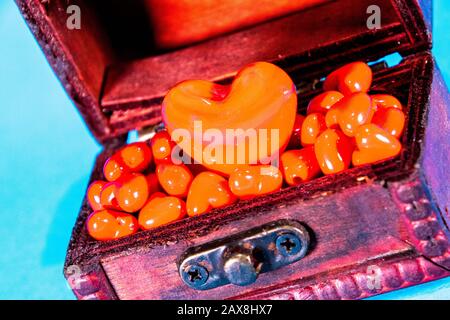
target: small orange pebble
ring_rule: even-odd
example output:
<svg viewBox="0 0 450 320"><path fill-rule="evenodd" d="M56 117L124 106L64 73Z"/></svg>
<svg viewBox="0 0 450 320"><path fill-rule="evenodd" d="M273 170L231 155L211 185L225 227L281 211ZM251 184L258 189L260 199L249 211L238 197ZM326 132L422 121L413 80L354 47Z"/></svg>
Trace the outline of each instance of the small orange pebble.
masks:
<svg viewBox="0 0 450 320"><path fill-rule="evenodd" d="M280 190L283 182L283 178L279 169L273 166L267 165L257 165L253 166L248 166L236 169L229 177L229 186L232 193L242 199L248 199Z"/></svg>
<svg viewBox="0 0 450 320"><path fill-rule="evenodd" d="M147 180L149 193L150 195L160 191L161 190L158 179L156 173L151 173L146 176Z"/></svg>
<svg viewBox="0 0 450 320"><path fill-rule="evenodd" d="M372 71L370 67L365 63L361 62L356 62L347 64L331 73L326 79L323 86L324 90L327 91L336 90L341 92L345 96L360 92L368 92L371 86L372 82Z"/></svg>
<svg viewBox="0 0 450 320"><path fill-rule="evenodd" d="M343 94L337 91L327 91L320 94L311 100L307 108L307 114L316 113L320 113L324 114L329 110L330 110L332 106L341 100L344 96Z"/></svg>
<svg viewBox="0 0 450 320"><path fill-rule="evenodd" d="M181 198L185 198L188 193L190 185L193 179L193 175L185 165L163 164L159 164L156 168L156 172L158 179L159 183L166 193L172 196L176 196Z"/></svg>
<svg viewBox="0 0 450 320"><path fill-rule="evenodd" d="M149 199L149 200L140 211L138 218L138 222L141 229L146 230L154 229L154 228L174 222L183 218L186 214L186 206L183 200L173 196L166 196L161 193L157 193Z"/></svg>
<svg viewBox="0 0 450 320"><path fill-rule="evenodd" d="M373 94L375 95L371 95L373 107L376 111L382 108L395 108L401 110L402 110L402 105L400 101L395 97L391 95L383 94Z"/></svg>
<svg viewBox="0 0 450 320"><path fill-rule="evenodd" d="M151 140L151 148L153 155L154 160L156 164L165 163L172 163L172 151L176 144L171 138L170 134L164 130L156 133Z"/></svg>
<svg viewBox="0 0 450 320"><path fill-rule="evenodd" d="M136 173L132 173L123 177L117 181L118 188L117 197L117 201L120 207L123 211L131 213L139 211L143 207L147 200L149 195L149 189L148 184L147 177L141 174Z"/></svg>
<svg viewBox="0 0 450 320"><path fill-rule="evenodd" d="M208 212L213 209L223 207L232 204L238 199L230 190L227 179L213 172L202 172L194 178L190 187L186 202L187 212L189 216L197 216Z"/></svg>
<svg viewBox="0 0 450 320"><path fill-rule="evenodd" d="M301 142L304 147L314 144L317 138L323 131L327 129L325 118L321 113L310 113L304 120L302 125L301 134Z"/></svg>
<svg viewBox="0 0 450 320"><path fill-rule="evenodd" d="M334 174L345 170L350 166L352 154L354 147L350 138L337 129L327 129L318 137L314 147L315 154L320 167L324 174Z"/></svg>
<svg viewBox="0 0 450 320"><path fill-rule="evenodd" d="M119 154L126 169L132 172L140 172L144 170L148 167L152 160L152 153L150 147L144 142L136 142L127 145L122 148L119 152Z"/></svg>
<svg viewBox="0 0 450 320"><path fill-rule="evenodd" d="M103 188L100 194L100 202L103 208L109 209L120 210L121 210L117 200L118 186L116 182L109 182L103 186Z"/></svg>
<svg viewBox="0 0 450 320"><path fill-rule="evenodd" d="M339 102L335 106L337 110L337 117L338 123L343 133L350 137L353 137L357 128L362 125L367 123L371 120L372 110L372 104L370 96L365 93L357 93L344 98Z"/></svg>
<svg viewBox="0 0 450 320"><path fill-rule="evenodd" d="M117 153L107 159L104 165L103 170L104 176L106 180L111 181L109 182L115 181L122 177L126 170L125 166L119 155Z"/></svg>
<svg viewBox="0 0 450 320"><path fill-rule="evenodd" d="M129 214L112 210L100 210L92 213L87 220L87 229L90 236L99 241L104 241L118 239L135 233L138 229L138 222L136 218Z"/></svg>
<svg viewBox="0 0 450 320"><path fill-rule="evenodd" d="M314 146L310 146L299 150L294 150L288 151L282 154L280 159L283 176L287 184L291 185L296 185L306 181L308 181L319 175L321 171L315 155Z"/></svg>
<svg viewBox="0 0 450 320"><path fill-rule="evenodd" d="M400 137L403 131L405 123L405 116L402 110L392 107L388 108L379 109L375 114L372 119L372 123L377 125L398 139Z"/></svg>
<svg viewBox="0 0 450 320"><path fill-rule="evenodd" d="M358 150L354 151L352 157L352 162L354 166L362 165L388 159L397 156L400 152L402 147L399 141L393 136L381 128L374 124L368 124L358 128L355 137L355 139Z"/></svg>
<svg viewBox="0 0 450 320"><path fill-rule="evenodd" d="M91 183L87 191L87 199L89 204L91 208L95 211L103 209L103 207L100 200L101 200L100 196L103 188L107 183L108 182L98 180Z"/></svg>
<svg viewBox="0 0 450 320"><path fill-rule="evenodd" d="M292 134L288 145L288 149L300 148L301 146L301 135L302 125L304 121L305 117L301 115L296 115L296 117Z"/></svg>

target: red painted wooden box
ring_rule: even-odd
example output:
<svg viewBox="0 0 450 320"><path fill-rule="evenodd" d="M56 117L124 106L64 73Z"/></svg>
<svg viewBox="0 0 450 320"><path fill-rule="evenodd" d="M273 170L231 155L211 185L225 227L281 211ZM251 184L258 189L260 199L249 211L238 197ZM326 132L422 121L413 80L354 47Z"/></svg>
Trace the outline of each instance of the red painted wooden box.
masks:
<svg viewBox="0 0 450 320"><path fill-rule="evenodd" d="M357 299L445 277L450 275L449 215L450 103L449 94L431 54L431 1L399 0L281 1L276 5L269 1L255 9L245 0L217 1L217 7L189 0L159 2L150 0L118 1L16 0L22 13L43 49L50 63L96 139L105 146L93 169L92 180L100 177L102 163L116 148L124 144L129 131L153 126L160 122L160 102L165 92L180 80L198 78L226 81L241 66L257 60L271 61L282 67L292 76L299 90L299 112L304 112L308 99L321 90L321 79L333 68L354 60L377 61L394 52L400 53L404 60L393 67L381 62L372 65L375 72L374 90L397 95L406 107L408 124L402 142L405 147L399 158L348 170L340 174L328 176L257 199L240 203L199 217L186 219L152 231L141 232L120 240L102 243L90 239L85 228L85 220L90 211L84 200L68 249L65 273L78 299ZM306 255L298 261L272 271L261 273L255 282L246 286L227 284L207 290L197 290L185 284L180 276L179 267L189 250L233 243L265 224L287 220L300 222L307 230L310 240ZM369 30L367 26L369 4L381 8L381 28ZM81 10L81 29L67 29L67 18L74 12L70 5L77 5ZM219 270L208 270L216 275Z"/></svg>

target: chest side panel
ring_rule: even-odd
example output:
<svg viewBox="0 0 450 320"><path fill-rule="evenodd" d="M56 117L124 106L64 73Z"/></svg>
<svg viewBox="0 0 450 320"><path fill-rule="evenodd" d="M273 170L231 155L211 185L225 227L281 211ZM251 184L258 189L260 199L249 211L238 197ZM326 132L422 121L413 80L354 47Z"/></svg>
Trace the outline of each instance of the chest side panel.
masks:
<svg viewBox="0 0 450 320"><path fill-rule="evenodd" d="M294 201L281 204L267 211L255 211L243 218L225 222L199 237L182 240L162 246L143 247L131 254L107 258L102 261L102 265L120 299L223 299L250 292L266 287L271 284L315 277L341 269L376 261L397 258L401 256L417 256L416 252L408 242L408 233L400 217L400 213L388 190L378 185L366 185L352 188L343 193L331 194L325 199L321 197L305 202ZM293 219L304 223L312 232L312 246L307 256L300 261L273 272L260 275L256 283L247 287L238 287L230 285L206 291L198 291L188 288L181 280L178 274L177 261L187 248L215 240L280 219Z"/></svg>

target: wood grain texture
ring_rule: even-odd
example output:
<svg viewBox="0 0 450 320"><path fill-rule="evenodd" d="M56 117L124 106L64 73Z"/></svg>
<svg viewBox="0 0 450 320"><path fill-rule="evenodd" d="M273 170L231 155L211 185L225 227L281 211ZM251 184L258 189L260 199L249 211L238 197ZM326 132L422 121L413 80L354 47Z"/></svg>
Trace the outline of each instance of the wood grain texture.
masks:
<svg viewBox="0 0 450 320"><path fill-rule="evenodd" d="M433 196L438 204L442 214L447 222L447 226L450 226L450 172L449 168L450 164L450 146L448 142L450 139L450 95L443 78L438 68L436 68L434 74L432 88L430 98L430 103L434 106L429 113L427 123L427 133L424 146L424 154L422 162L424 173L424 178L431 187Z"/></svg>
<svg viewBox="0 0 450 320"><path fill-rule="evenodd" d="M391 184L390 189L394 200L401 211L403 220L406 222L407 231L412 240L411 244L415 247L418 252L436 264L450 271L450 262L449 231L443 222L439 213L439 209L436 203L432 201L429 191L424 183L418 178L406 183L395 183Z"/></svg>
<svg viewBox="0 0 450 320"><path fill-rule="evenodd" d="M344 0L321 6L239 32L166 54L111 66L106 79L105 88L101 103L103 107L111 110L144 107L158 104L169 88L175 84L186 79L199 79L222 80L234 75L242 66L255 61L269 61L283 64L283 60L296 58L297 63L284 63L293 67L299 63L320 64L321 57L314 50L336 42L345 42L354 43L350 38L359 37L361 42L358 47L368 46L372 48L381 42L389 41L390 45L384 44L391 49L411 46L402 29L399 19L390 0L376 1L383 13L383 29L374 31L368 30L366 25L367 15L367 3L363 1ZM339 48L328 47L328 54L332 54L336 50L348 50L344 44L340 43ZM371 49L367 47L369 55ZM376 54L381 54L379 49Z"/></svg>
<svg viewBox="0 0 450 320"><path fill-rule="evenodd" d="M97 268L88 273L81 274L81 275L74 273L68 277L68 282L78 300L104 300L117 299L117 296L112 288L108 279L103 271L99 265Z"/></svg>
<svg viewBox="0 0 450 320"><path fill-rule="evenodd" d="M223 0L219 1L209 0L145 0L145 7L151 18L151 22L154 30L155 40L158 47L169 48L184 46L213 37L228 33L287 14L324 3L331 0L259 0L256 5L253 0Z"/></svg>
<svg viewBox="0 0 450 320"><path fill-rule="evenodd" d="M311 279L289 283L285 283L281 286L277 286L247 295L237 296L232 299L265 300L350 300L361 299L411 286L449 276L450 272L436 265L424 258L420 257L418 258L406 258L396 261L381 261L376 264L360 266L344 272L325 276L320 279Z"/></svg>
<svg viewBox="0 0 450 320"><path fill-rule="evenodd" d="M431 0L418 0L422 13L426 23L427 29L429 32L430 36L432 36L433 26L433 1Z"/></svg>
<svg viewBox="0 0 450 320"><path fill-rule="evenodd" d="M234 298L242 299L358 299L395 290L416 284L450 276L450 263L449 232L440 219L438 210L427 196L427 188L421 179L417 178L407 182L391 184L389 189L395 202L401 213L400 222L404 222L412 245L421 256L417 258L408 258L404 257L393 261L384 260L377 263L368 263L343 273L336 276L326 276L322 279L309 279L305 281L298 281L288 284L278 285L246 295L242 295Z"/></svg>
<svg viewBox="0 0 450 320"><path fill-rule="evenodd" d="M100 109L99 100L103 84L104 71L114 60L105 36L95 18L91 15L89 10L85 10L84 1L71 1L80 6L83 14L82 26L81 30L69 30L66 25L68 16L66 12L68 4L63 0L42 1L38 0L15 0L21 13L46 56L49 63L86 123L89 129L96 138L101 141L107 140L111 134L107 118Z"/></svg>
<svg viewBox="0 0 450 320"><path fill-rule="evenodd" d="M361 57L368 61L395 51L407 53L429 48L430 38L417 0L381 0L371 1L341 0L308 9L287 17L265 22L257 26L168 53L153 50L151 44L151 30L137 30L132 28L146 27L149 17L139 5L127 6L120 16L121 10L111 11L109 7L103 9L101 2L82 0L65 1L15 0L55 72L96 139L103 144L113 137L123 135L132 130L157 123L161 119L160 106L161 98L168 89L179 81L190 77L216 80L227 79L246 63L261 60L276 62L294 76L301 72L318 72L324 65L331 67L333 62L338 64ZM366 8L372 4L380 5L383 13L382 29L369 31L366 26ZM81 30L69 30L66 26L67 15L66 10L69 4L79 5L83 14ZM119 14L121 23L117 24L109 14ZM147 59L128 62L129 57L147 57Z"/></svg>
<svg viewBox="0 0 450 320"><path fill-rule="evenodd" d="M387 190L376 184L348 188L346 191L306 201L298 198L276 203L259 208L254 208L229 218L225 221L207 221L216 227L207 233L198 234L194 237L180 238L164 246L156 245L149 249L143 247L136 253L129 255L122 253L103 258L101 263L117 294L120 299L225 299L263 289L274 283L282 283L303 279L370 262L376 264L378 260L388 260L400 256L415 257L416 253L413 247L409 245L406 231L399 222L398 211ZM205 291L196 291L185 285L179 277L177 263L180 256L189 248L234 234L280 219L290 219L297 220L307 225L312 232L314 240L309 254L300 261L272 272L260 275L254 284L244 287L229 285Z"/></svg>
<svg viewBox="0 0 450 320"><path fill-rule="evenodd" d="M417 2L413 0L383 0L369 3L379 5L383 13L382 28L378 30L368 30L366 25L368 1L344 0L314 8L242 31L169 53L127 63L121 63L111 66L105 81L105 90L101 102L102 106L111 113L110 124L119 134L135 128L153 125L161 120L160 105L163 96L173 84L188 78L198 78L219 81L228 81L240 67L248 63L260 60L271 61L281 66L293 77L307 77L320 72L328 72L338 65L358 59L371 62L378 57L395 52L407 55L430 47L431 37Z"/></svg>

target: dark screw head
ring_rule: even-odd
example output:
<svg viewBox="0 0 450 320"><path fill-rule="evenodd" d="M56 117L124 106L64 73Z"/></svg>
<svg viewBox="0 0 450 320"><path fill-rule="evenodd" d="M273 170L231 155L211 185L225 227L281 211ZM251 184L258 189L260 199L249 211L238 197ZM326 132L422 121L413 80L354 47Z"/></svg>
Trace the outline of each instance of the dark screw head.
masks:
<svg viewBox="0 0 450 320"><path fill-rule="evenodd" d="M284 256L291 256L295 255L299 253L302 247L302 244L300 240L296 235L289 233L285 234L283 234L277 237L276 242L276 247L279 252Z"/></svg>
<svg viewBox="0 0 450 320"><path fill-rule="evenodd" d="M198 288L205 284L209 276L208 270L204 267L196 264L192 265L186 266L182 272L182 277L185 282L189 285L195 288Z"/></svg>

